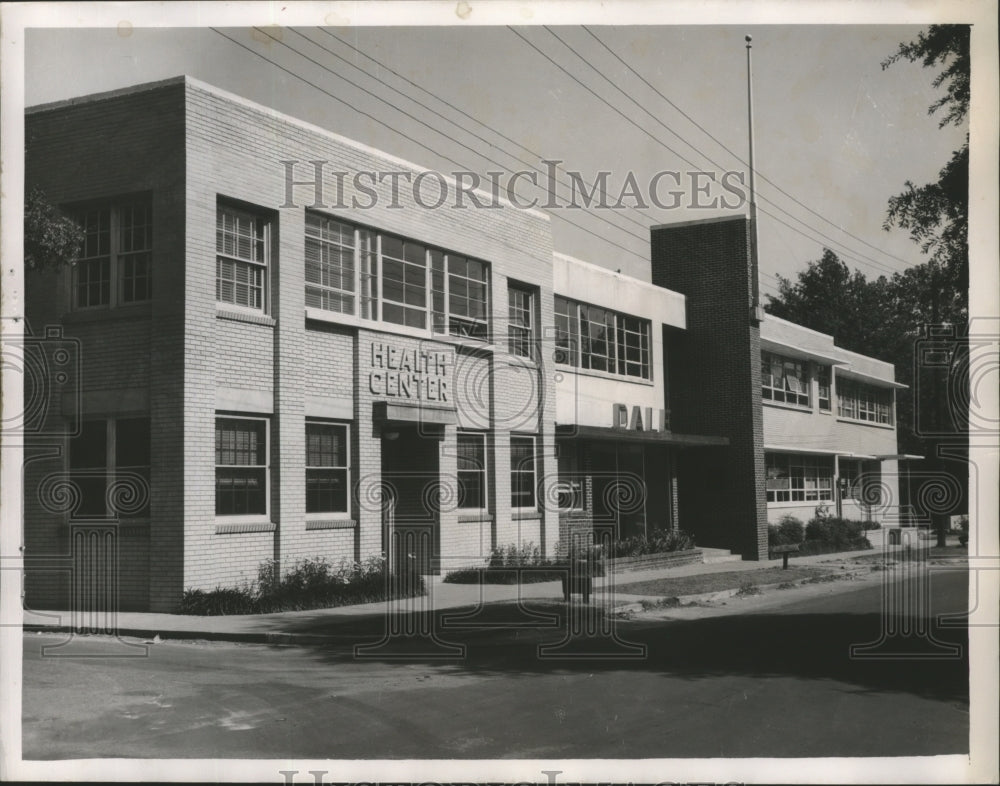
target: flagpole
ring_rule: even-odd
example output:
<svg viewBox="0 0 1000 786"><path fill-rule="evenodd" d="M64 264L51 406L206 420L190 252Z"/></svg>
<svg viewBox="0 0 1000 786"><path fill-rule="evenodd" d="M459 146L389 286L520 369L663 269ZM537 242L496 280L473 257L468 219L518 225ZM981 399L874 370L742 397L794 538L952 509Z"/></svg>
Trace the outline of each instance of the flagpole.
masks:
<svg viewBox="0 0 1000 786"><path fill-rule="evenodd" d="M757 217L757 212L755 180L754 145L753 97L752 72L752 36L746 35L747 71L748 130L749 148L749 196L751 287L751 320L758 323L763 320L763 312L760 303Z"/></svg>

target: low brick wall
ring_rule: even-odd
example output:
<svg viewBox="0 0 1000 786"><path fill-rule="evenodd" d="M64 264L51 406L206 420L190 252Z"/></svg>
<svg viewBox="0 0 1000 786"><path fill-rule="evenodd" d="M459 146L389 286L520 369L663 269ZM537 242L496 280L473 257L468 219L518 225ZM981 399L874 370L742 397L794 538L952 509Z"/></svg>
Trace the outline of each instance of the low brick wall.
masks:
<svg viewBox="0 0 1000 786"><path fill-rule="evenodd" d="M643 555L634 557L628 557L616 558L607 560L607 570L618 573L644 570L665 567L673 567L702 562L703 557L701 549L695 549Z"/></svg>

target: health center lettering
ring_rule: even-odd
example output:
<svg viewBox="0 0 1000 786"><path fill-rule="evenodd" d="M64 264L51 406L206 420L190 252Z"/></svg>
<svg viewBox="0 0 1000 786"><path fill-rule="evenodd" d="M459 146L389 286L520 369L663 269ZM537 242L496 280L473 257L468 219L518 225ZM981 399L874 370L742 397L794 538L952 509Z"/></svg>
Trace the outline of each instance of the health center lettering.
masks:
<svg viewBox="0 0 1000 786"><path fill-rule="evenodd" d="M371 342L371 370L369 374L369 389L372 395L446 403L450 401L451 391L450 378L454 364L452 352L401 348L377 342Z"/></svg>

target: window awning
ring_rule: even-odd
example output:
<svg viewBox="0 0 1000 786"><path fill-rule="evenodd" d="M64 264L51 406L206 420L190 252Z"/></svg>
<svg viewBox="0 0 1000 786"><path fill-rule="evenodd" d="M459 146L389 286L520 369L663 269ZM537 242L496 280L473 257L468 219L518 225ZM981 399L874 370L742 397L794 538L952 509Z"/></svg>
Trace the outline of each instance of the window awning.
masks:
<svg viewBox="0 0 1000 786"><path fill-rule="evenodd" d="M793 358L814 361L826 365L845 365L845 361L841 358L815 351L801 348L801 347L761 337L761 349L767 351Z"/></svg>
<svg viewBox="0 0 1000 786"><path fill-rule="evenodd" d="M457 424L456 410L425 405L420 402L386 401L375 401L372 406L372 417L374 423L424 424L436 426L453 425Z"/></svg>
<svg viewBox="0 0 1000 786"><path fill-rule="evenodd" d="M729 439L725 437L702 435L683 434L667 431L638 431L608 427L588 426L569 424L556 424L556 437L572 437L584 439L630 442L640 442L681 447L729 446Z"/></svg>
<svg viewBox="0 0 1000 786"><path fill-rule="evenodd" d="M838 366L836 373L840 376L872 384L881 387L897 389L908 389L907 385L862 372L848 366Z"/></svg>
<svg viewBox="0 0 1000 786"><path fill-rule="evenodd" d="M876 459L884 461L893 460L899 461L906 460L923 460L925 457L921 455L909 454L882 454L875 456Z"/></svg>
<svg viewBox="0 0 1000 786"><path fill-rule="evenodd" d="M810 454L815 455L838 456L845 458L872 460L883 458L876 455L860 453L844 450L777 445L764 445L765 452Z"/></svg>

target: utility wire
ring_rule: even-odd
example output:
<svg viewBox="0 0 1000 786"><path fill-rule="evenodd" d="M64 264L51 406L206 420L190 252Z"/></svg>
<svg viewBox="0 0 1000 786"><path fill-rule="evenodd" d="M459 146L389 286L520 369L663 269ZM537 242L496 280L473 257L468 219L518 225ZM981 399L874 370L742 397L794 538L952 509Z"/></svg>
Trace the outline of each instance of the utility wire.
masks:
<svg viewBox="0 0 1000 786"><path fill-rule="evenodd" d="M209 27L215 32L232 43L253 54L271 65L305 83L343 105L391 131L396 133L413 143L461 169L466 169L460 163L406 134L395 127L379 119L373 115L349 103L292 70L284 67L280 64L213 27ZM614 246L639 259L646 263L645 257L641 254L620 244L577 223L562 215L557 213L557 217L583 231L596 237L609 244ZM264 31L260 31L276 41L331 73L337 74L286 44L271 36ZM648 238L640 237L622 228L616 227L621 231L648 244ZM443 135L459 144L456 139ZM386 103L383 99L379 99Z"/></svg>
<svg viewBox="0 0 1000 786"><path fill-rule="evenodd" d="M537 165L523 159L471 130L460 125L436 110L419 101L411 95L403 92L377 76L366 71L334 51L322 45L294 28L287 28L320 49L330 54L366 76L376 81L450 124L469 134L485 144L498 150L523 165L529 167L534 171L544 175L549 174ZM490 129L486 125L433 93L418 85L369 55L326 30L321 28L322 32L339 41L370 60L377 66L392 73L407 83L463 115L484 128ZM648 233L650 225L637 220L626 214L613 214L633 223ZM494 130L495 133L514 145L543 160L542 156L522 146L515 141ZM575 185L557 177L553 179L572 193L575 193ZM591 214L616 228L622 229L607 219ZM581 182L594 188L597 183L586 183L581 177Z"/></svg>
<svg viewBox="0 0 1000 786"><path fill-rule="evenodd" d="M740 156L718 139L629 65L588 27L583 25L584 30L627 69L680 114L717 144L732 155L741 165L750 166ZM852 238L896 261L912 266L910 261L889 252L871 243L841 227L817 211L802 202L763 174L757 169L757 174L760 179L766 182L782 194L810 213Z"/></svg>
<svg viewBox="0 0 1000 786"><path fill-rule="evenodd" d="M547 31L589 68L600 76L660 126L679 139L714 166L722 168L721 164L697 148L664 123L618 85L590 63L588 59L581 55L548 26L543 27ZM762 199L793 219L812 229L822 236L866 260L873 266L885 272L894 272L893 268L887 265L850 248L844 243L834 240L795 216L767 197L760 194ZM674 150L648 132L613 106L606 100L588 87L589 91L633 125L641 130L671 152L678 155ZM550 62L579 84L587 87L568 71L518 33L514 32ZM685 158L680 158L693 167L697 166Z"/></svg>

